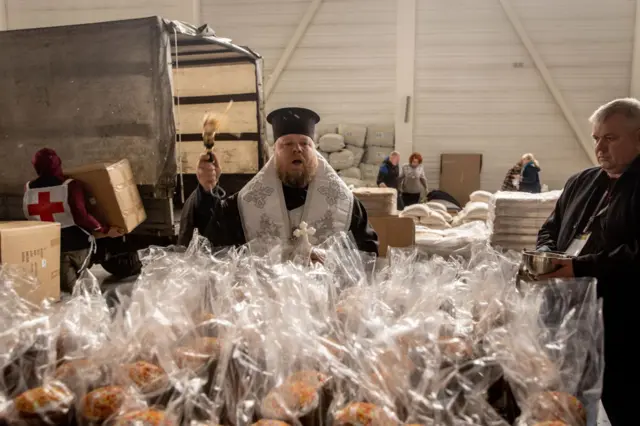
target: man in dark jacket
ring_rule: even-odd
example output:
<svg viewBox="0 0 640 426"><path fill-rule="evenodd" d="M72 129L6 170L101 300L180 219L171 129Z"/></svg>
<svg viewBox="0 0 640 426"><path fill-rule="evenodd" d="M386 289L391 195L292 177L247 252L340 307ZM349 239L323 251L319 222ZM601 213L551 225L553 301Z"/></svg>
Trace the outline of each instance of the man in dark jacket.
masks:
<svg viewBox="0 0 640 426"><path fill-rule="evenodd" d="M379 187L386 188L391 188L399 190L399 177L400 171L399 164L400 156L398 152L394 151L381 164L377 178L376 183ZM401 195L398 193L397 202L397 210L403 210L404 206Z"/></svg>
<svg viewBox="0 0 640 426"><path fill-rule="evenodd" d="M632 342L640 324L635 313L637 309L637 282L640 276L640 102L635 99L619 99L600 107L591 118L596 155L600 166L580 172L569 179L553 213L538 233L538 250L565 252L574 258L555 262L560 270L540 278L596 277L598 281L597 287L598 295L603 298L605 330L605 370L602 402L613 426L636 425L634 395L628 388L630 371L636 371L637 354L627 346Z"/></svg>
<svg viewBox="0 0 640 426"><path fill-rule="evenodd" d="M86 211L85 194L80 183L71 179L67 179L63 173L61 160L54 150L46 148L40 150L33 156L32 163L39 178L26 184L23 206L27 220L57 222L61 224L61 257L60 278L61 292L71 293L75 283L82 268L87 266L90 255L90 248L93 240L92 233L97 232L106 234L110 237L115 237L123 235L117 228L110 228L103 225L94 217Z"/></svg>

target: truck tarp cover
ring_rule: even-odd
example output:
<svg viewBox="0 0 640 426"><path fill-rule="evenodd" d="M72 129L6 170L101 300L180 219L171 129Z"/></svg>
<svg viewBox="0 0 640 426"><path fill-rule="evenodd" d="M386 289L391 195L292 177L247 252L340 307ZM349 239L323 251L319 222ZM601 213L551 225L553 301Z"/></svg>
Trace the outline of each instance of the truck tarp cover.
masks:
<svg viewBox="0 0 640 426"><path fill-rule="evenodd" d="M176 171L175 150L175 130L171 87L169 47L175 27L156 17L150 18L83 25L0 32L0 144L2 163L0 170L0 192L21 194L27 181L35 177L29 161L38 149L48 147L55 149L63 160L63 168L127 158L130 162L138 185L150 185L155 188L172 186Z"/></svg>

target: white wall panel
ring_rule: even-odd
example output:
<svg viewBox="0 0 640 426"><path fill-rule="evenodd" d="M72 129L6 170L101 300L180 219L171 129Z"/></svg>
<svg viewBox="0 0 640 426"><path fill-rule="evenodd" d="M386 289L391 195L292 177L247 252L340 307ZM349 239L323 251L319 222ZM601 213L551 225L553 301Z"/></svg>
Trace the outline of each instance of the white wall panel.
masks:
<svg viewBox="0 0 640 426"><path fill-rule="evenodd" d="M482 188L492 190L499 188L506 171L524 152L534 152L541 162L543 182L554 188L560 188L568 176L590 164L528 54L497 1L455 0L427 0L419 2L416 54L416 116L414 148L425 155L430 182L438 184L440 155L444 152L475 152L483 154ZM577 119L589 131L587 118L597 106L615 97L628 95L635 3L627 0L600 2L596 0L513 0L515 9Z"/></svg>
<svg viewBox="0 0 640 426"><path fill-rule="evenodd" d="M324 122L369 124L377 122L394 123L396 6L393 0L324 0L311 24L299 44L267 103L267 110L289 105L299 105L314 109L321 115ZM212 23L218 33L231 38L237 43L249 46L264 56L266 82L311 0L203 0L202 6L204 21Z"/></svg>
<svg viewBox="0 0 640 426"><path fill-rule="evenodd" d="M484 154L482 185L485 189L497 189L506 171L524 152L534 152L542 162L542 180L552 187L559 188L570 174L590 164L497 0L418 0L416 54L414 149L423 152L432 186L437 186L440 154L444 152L479 152ZM294 104L317 109L325 122L376 123L393 123L396 109L396 28L397 6L395 0L325 0L299 44L267 104L267 110ZM613 98L629 95L635 7L634 0L510 0L573 113L587 133L590 129L586 119L597 106ZM266 81L312 0L0 0L0 6L7 4L1 19L8 29L68 24L158 15L192 22L196 12L221 35L252 48L264 56Z"/></svg>
<svg viewBox="0 0 640 426"><path fill-rule="evenodd" d="M15 29L74 24L144 17L158 15L171 19L191 21L193 17L192 10L193 4L191 0L54 0L7 0L8 29Z"/></svg>

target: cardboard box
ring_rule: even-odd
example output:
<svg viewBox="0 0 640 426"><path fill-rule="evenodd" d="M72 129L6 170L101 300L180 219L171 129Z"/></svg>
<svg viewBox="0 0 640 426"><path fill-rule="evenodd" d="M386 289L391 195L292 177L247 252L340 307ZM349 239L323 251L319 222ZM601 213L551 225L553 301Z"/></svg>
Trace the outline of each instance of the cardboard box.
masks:
<svg viewBox="0 0 640 426"><path fill-rule="evenodd" d="M482 165L482 154L441 154L440 182L439 189L450 194L463 206L469 201L469 197L471 193L480 189L480 181Z"/></svg>
<svg viewBox="0 0 640 426"><path fill-rule="evenodd" d="M110 164L101 164L89 165L64 171L66 175L83 183L85 188L91 195L88 211L104 224L122 229L127 233L131 232L140 224L146 220L146 215L137 186L128 160L124 159L116 163Z"/></svg>
<svg viewBox="0 0 640 426"><path fill-rule="evenodd" d="M369 217L369 222L378 235L379 241L379 256L386 257L387 253L389 247L401 248L410 247L415 244L415 225L412 218L406 217L387 216L385 217Z"/></svg>
<svg viewBox="0 0 640 426"><path fill-rule="evenodd" d="M24 272L38 278L39 284L36 288L26 284L16 289L19 295L28 300L37 304L48 298L56 300L60 299L60 266L61 228L59 223L31 221L20 221L16 222L0 222L0 263L14 265L24 270Z"/></svg>

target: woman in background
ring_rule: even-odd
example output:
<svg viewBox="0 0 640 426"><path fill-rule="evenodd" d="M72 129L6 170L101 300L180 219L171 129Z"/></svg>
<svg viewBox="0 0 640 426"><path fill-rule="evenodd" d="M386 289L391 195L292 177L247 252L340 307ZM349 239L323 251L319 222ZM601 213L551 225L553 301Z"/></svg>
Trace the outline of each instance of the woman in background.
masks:
<svg viewBox="0 0 640 426"><path fill-rule="evenodd" d="M539 174L541 169L537 161L531 153L528 153L522 156L522 170L519 187L519 192L537 193L541 193L541 186Z"/></svg>
<svg viewBox="0 0 640 426"><path fill-rule="evenodd" d="M405 207L419 203L422 194L428 192L427 179L422 165L423 159L420 153L413 153L409 158L409 163L404 165L403 166L400 172L399 181L399 188Z"/></svg>
<svg viewBox="0 0 640 426"><path fill-rule="evenodd" d="M518 191L519 184L522 172L522 159L512 167L507 173L504 179L502 186L500 190L503 191Z"/></svg>

